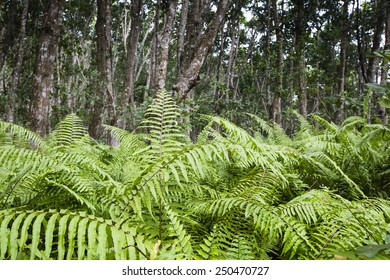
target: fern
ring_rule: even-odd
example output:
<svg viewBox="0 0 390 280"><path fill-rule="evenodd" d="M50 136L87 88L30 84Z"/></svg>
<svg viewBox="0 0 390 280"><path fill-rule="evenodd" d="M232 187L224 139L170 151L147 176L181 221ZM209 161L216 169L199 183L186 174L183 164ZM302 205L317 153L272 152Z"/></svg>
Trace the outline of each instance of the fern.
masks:
<svg viewBox="0 0 390 280"><path fill-rule="evenodd" d="M361 118L350 118L340 125L330 123L318 116L311 116L322 128L312 125L310 121L295 113L301 128L290 137L278 126L251 115L256 125L251 133L220 117L204 116L208 123L198 136L195 143L190 142L180 126L180 111L168 92L160 91L156 96L139 127L133 133L110 126L104 126L120 143L114 147L98 143L89 136L80 119L74 114L67 116L47 138L43 139L24 128L2 122L0 126L0 259L259 259L331 259L344 252L353 252L371 243L384 248L389 231L390 207L389 200L389 135L387 126L369 125Z"/></svg>
<svg viewBox="0 0 390 280"><path fill-rule="evenodd" d="M107 220L82 212L59 211L51 210L49 211L2 211L0 214L0 242L1 246L0 255L0 259L60 259L98 259L102 260L107 259L141 259L146 252L142 252L141 248L146 248L137 232L135 228L122 225L120 221L115 223L111 220Z"/></svg>

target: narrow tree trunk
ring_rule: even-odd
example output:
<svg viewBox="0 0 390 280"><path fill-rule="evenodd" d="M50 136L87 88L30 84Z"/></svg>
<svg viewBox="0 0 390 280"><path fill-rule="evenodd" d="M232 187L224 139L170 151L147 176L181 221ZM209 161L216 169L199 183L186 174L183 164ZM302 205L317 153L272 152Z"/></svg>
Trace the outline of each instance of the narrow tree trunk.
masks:
<svg viewBox="0 0 390 280"><path fill-rule="evenodd" d="M233 74L235 66L235 62L236 58L237 50L239 43L239 28L238 24L234 23L232 23L232 30L231 35L229 57L227 66L225 74L225 86L226 90L225 101L229 101L230 97L229 96L230 92L232 91L234 87L233 78Z"/></svg>
<svg viewBox="0 0 390 280"><path fill-rule="evenodd" d="M317 74L316 81L316 87L315 96L313 102L312 112L316 114L319 112L320 91L320 75ZM321 27L319 26L317 26L317 35L316 33L317 48L319 48L320 40L320 35ZM317 54L316 61L316 69L320 69L320 58Z"/></svg>
<svg viewBox="0 0 390 280"><path fill-rule="evenodd" d="M213 104L214 112L218 115L219 115L221 111L220 100L219 102L220 96L220 83L222 64L225 52L224 48L226 47L224 45L225 41L225 37L223 32L221 32L220 39L218 62L216 71L216 83L214 91L214 106Z"/></svg>
<svg viewBox="0 0 390 280"><path fill-rule="evenodd" d="M28 12L29 0L23 0L23 7L21 19L21 27L19 32L18 45L15 62L15 66L13 70L11 82L11 87L10 85L7 101L6 111L7 113L7 121L13 123L15 118L16 93L19 83L22 66L23 59L25 46L24 47L24 42L26 34L26 28L27 18Z"/></svg>
<svg viewBox="0 0 390 280"><path fill-rule="evenodd" d="M47 134L49 123L49 113L50 99L52 80L53 64L56 58L58 43L62 22L64 6L63 0L53 0L47 2L47 9L44 18L44 27L39 40L39 47L36 62L36 66L33 84L33 91L30 102L30 128L38 133L39 135L44 136Z"/></svg>
<svg viewBox="0 0 390 280"><path fill-rule="evenodd" d="M266 6L267 10L267 25L266 29L267 29L265 36L265 47L264 51L265 63L265 73L264 78L265 88L265 92L267 108L267 115L271 117L272 119L272 104L273 96L271 96L271 62L270 43L273 30L271 25L272 21L272 13L271 9L272 5L271 0L267 0Z"/></svg>
<svg viewBox="0 0 390 280"><path fill-rule="evenodd" d="M298 77L299 85L299 104L300 114L305 117L309 116L308 115L307 110L307 99L306 78L306 71L305 58L303 54L302 54L298 57L300 57L298 67L299 67L298 71L299 79Z"/></svg>
<svg viewBox="0 0 390 280"><path fill-rule="evenodd" d="M0 39L0 47L1 45L0 54L0 72L4 66L5 60L10 50L16 36L15 20L16 16L17 6L17 1L15 0L11 0L7 11L7 15L8 19L7 23L2 29L2 33Z"/></svg>
<svg viewBox="0 0 390 280"><path fill-rule="evenodd" d="M111 0L97 0L97 19L95 29L96 27L97 43L97 55L96 57L98 74L97 89L97 93L92 110L92 118L90 128L91 137L100 138L102 134L102 125L104 114L107 113L107 120L108 124L114 125L115 117L115 108L114 102L115 98L114 94L112 76L113 71L112 58L112 44L111 40L112 36L111 34L112 30L111 15ZM109 138L107 142L111 142Z"/></svg>
<svg viewBox="0 0 390 280"><path fill-rule="evenodd" d="M366 50L364 44L365 23L363 22L362 22L360 10L360 5L359 0L357 0L356 7L356 32L357 46L359 57L359 65L361 77L363 78L364 84L368 82L367 74L366 57Z"/></svg>
<svg viewBox="0 0 390 280"><path fill-rule="evenodd" d="M182 67L182 58L184 51L185 33L187 24L189 0L183 0L182 3L180 21L178 38L177 59L177 68L178 76L181 71Z"/></svg>
<svg viewBox="0 0 390 280"><path fill-rule="evenodd" d="M156 80L157 90L165 89L166 85L166 81L168 68L169 46L171 39L174 22L178 1L179 0L171 0L165 15L164 26L159 37L158 44L158 50L157 71Z"/></svg>
<svg viewBox="0 0 390 280"><path fill-rule="evenodd" d="M385 32L385 41L384 50L390 50L390 3L388 2L387 1L385 8L386 13ZM377 106L378 114L381 119L382 124L388 124L388 109L385 108L378 103L378 108ZM381 84L385 86L387 85L388 75L389 75L388 70L388 65L382 65L381 80Z"/></svg>
<svg viewBox="0 0 390 280"><path fill-rule="evenodd" d="M304 0L297 0L295 4L296 11L295 26L295 46L296 64L295 62L297 77L298 87L299 109L301 115L307 118L307 100L306 77L306 70L304 50L305 40L304 42L305 27L305 23Z"/></svg>
<svg viewBox="0 0 390 280"><path fill-rule="evenodd" d="M142 22L142 12L143 0L132 0L131 3L130 13L131 17L131 27L127 44L126 63L125 69L126 73L125 78L125 85L124 92L121 97L119 104L121 114L118 118L117 126L121 128L125 129L129 116L129 101L130 103L130 109L131 115L133 115L136 107L135 103L134 92L135 74L136 70L137 50L139 35L141 27ZM130 122L132 128L134 125L134 121L132 116Z"/></svg>
<svg viewBox="0 0 390 280"><path fill-rule="evenodd" d="M348 9L349 1L344 1L342 13L341 26L340 50L339 78L338 89L338 97L340 104L336 116L336 120L339 124L343 122L345 118L345 109L344 98L346 71L347 50L347 46L348 40L347 42L348 30Z"/></svg>
<svg viewBox="0 0 390 280"><path fill-rule="evenodd" d="M276 88L273 100L272 107L272 120L276 123L280 125L282 124L281 103L281 99L283 87L283 40L282 25L278 13L277 4L277 0L272 0L273 10L273 15L276 34L277 46L278 50L277 59ZM283 3L280 11L283 13Z"/></svg>
<svg viewBox="0 0 390 280"><path fill-rule="evenodd" d="M372 42L371 53L368 60L367 77L368 75L369 82L373 83L377 83L379 64L379 58L373 54L378 51L380 47L381 37L383 33L385 21L386 5L388 1L384 0L379 1L374 1L376 3L374 8L376 12L376 19L373 36Z"/></svg>
<svg viewBox="0 0 390 280"><path fill-rule="evenodd" d="M154 31L151 45L150 50L150 61L148 69L147 88L147 90L151 91L155 90L156 85L157 67L158 47L159 25L161 10L160 11L161 5L161 1L157 0L156 8L155 12L154 21Z"/></svg>

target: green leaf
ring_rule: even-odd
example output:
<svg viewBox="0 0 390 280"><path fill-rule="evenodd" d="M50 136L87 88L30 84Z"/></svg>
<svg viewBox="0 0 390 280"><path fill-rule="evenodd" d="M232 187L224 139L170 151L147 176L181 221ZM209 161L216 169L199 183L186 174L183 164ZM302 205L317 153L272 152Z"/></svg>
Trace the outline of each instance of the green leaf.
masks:
<svg viewBox="0 0 390 280"><path fill-rule="evenodd" d="M24 250L27 244L27 241L29 237L29 228L33 219L36 217L37 213L35 212L31 213L30 213L24 221L21 231L21 235L19 241L19 253Z"/></svg>
<svg viewBox="0 0 390 280"><path fill-rule="evenodd" d="M87 218L83 218L80 222L78 226L77 235L77 241L78 249L77 254L78 260L82 260L84 259L86 246L85 240L86 228L89 221L89 219Z"/></svg>
<svg viewBox="0 0 390 280"><path fill-rule="evenodd" d="M96 229L98 224L99 223L95 220L91 222L88 227L88 241L87 258L90 260L96 259L97 257L97 231Z"/></svg>
<svg viewBox="0 0 390 280"><path fill-rule="evenodd" d="M80 219L80 216L76 216L71 219L71 220L68 227L68 248L66 258L68 260L72 260L73 258L75 244L76 238L76 234L78 227L78 223Z"/></svg>
<svg viewBox="0 0 390 280"><path fill-rule="evenodd" d="M45 238L45 256L47 260L48 258L49 260L52 249L53 243L53 238L54 232L57 222L59 215L58 213L52 215L47 223L46 227Z"/></svg>
<svg viewBox="0 0 390 280"><path fill-rule="evenodd" d="M19 252L19 248L18 243L19 245L18 238L20 230L20 228L19 227L21 223L26 215L26 213L21 213L23 214L19 214L12 224L10 238L10 256L12 260L15 260L17 257Z"/></svg>
<svg viewBox="0 0 390 280"><path fill-rule="evenodd" d="M58 237L58 245L57 243L58 249L58 260L63 260L66 251L65 244L66 235L67 225L68 219L70 215L68 214L61 218L59 222Z"/></svg>
<svg viewBox="0 0 390 280"><path fill-rule="evenodd" d="M42 221L43 221L46 214L47 213L41 213L35 220L33 225L32 238L31 251L30 260L33 260L38 253L39 255L38 250L39 252L38 246L40 242L41 234Z"/></svg>
<svg viewBox="0 0 390 280"><path fill-rule="evenodd" d="M8 225L9 223L13 218L15 214L13 213L11 213L7 215L2 221L0 229L0 260L4 260L10 240L17 240L15 239L11 239L10 236L10 230L8 229Z"/></svg>
<svg viewBox="0 0 390 280"><path fill-rule="evenodd" d="M107 230L107 225L104 223L103 223L99 225L98 232L98 245L97 250L98 256L100 260L105 260L108 252L108 246L107 237L108 239Z"/></svg>

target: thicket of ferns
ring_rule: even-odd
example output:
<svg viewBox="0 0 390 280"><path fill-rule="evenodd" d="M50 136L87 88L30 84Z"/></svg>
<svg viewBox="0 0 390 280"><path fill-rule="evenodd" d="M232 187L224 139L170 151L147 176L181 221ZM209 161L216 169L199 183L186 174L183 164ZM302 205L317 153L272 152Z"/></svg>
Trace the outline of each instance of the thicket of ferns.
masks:
<svg viewBox="0 0 390 280"><path fill-rule="evenodd" d="M222 118L207 116L209 123L199 135L196 143L190 142L181 131L177 121L180 116L179 110L167 92L160 92L148 110L141 126L134 134L108 125L106 129L121 142L118 147L110 147L98 143L89 136L80 119L74 115L67 116L45 140L25 128L4 122L0 122L0 259L330 259L341 252L351 252L364 244L385 244L390 230L390 130L388 126L366 124L363 118L354 117L337 126L313 115L317 129L299 115L300 129L292 138L285 135L281 128L272 126L252 115L256 132L251 134Z"/></svg>

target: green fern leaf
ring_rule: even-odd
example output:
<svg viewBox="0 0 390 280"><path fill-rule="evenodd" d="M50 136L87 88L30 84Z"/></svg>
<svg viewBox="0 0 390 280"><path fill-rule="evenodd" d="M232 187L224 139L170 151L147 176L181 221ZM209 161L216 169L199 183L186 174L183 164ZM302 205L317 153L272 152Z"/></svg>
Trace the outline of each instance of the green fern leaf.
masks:
<svg viewBox="0 0 390 280"><path fill-rule="evenodd" d="M7 215L2 221L0 228L0 260L4 260L7 250L10 245L9 244L9 240L16 240L17 236L17 232L14 232L12 237L10 237L10 230L8 229L8 225L10 222L14 217L14 213L10 213L12 214Z"/></svg>
<svg viewBox="0 0 390 280"><path fill-rule="evenodd" d="M76 240L76 236L77 226L80 220L80 216L76 216L71 219L71 220L68 227L68 248L66 256L67 261L68 260L72 260L73 258Z"/></svg>
<svg viewBox="0 0 390 280"><path fill-rule="evenodd" d="M77 242L78 246L77 247L78 249L77 256L79 260L83 260L85 256L86 244L86 243L85 239L87 226L89 221L88 218L84 218L79 222L77 232Z"/></svg>
<svg viewBox="0 0 390 280"><path fill-rule="evenodd" d="M40 241L41 235L41 233L42 223L45 217L46 213L42 213L38 215L34 222L32 230L32 240L31 247L30 260L33 260L37 254L42 255L38 252L40 251L38 247L40 245L41 239Z"/></svg>

